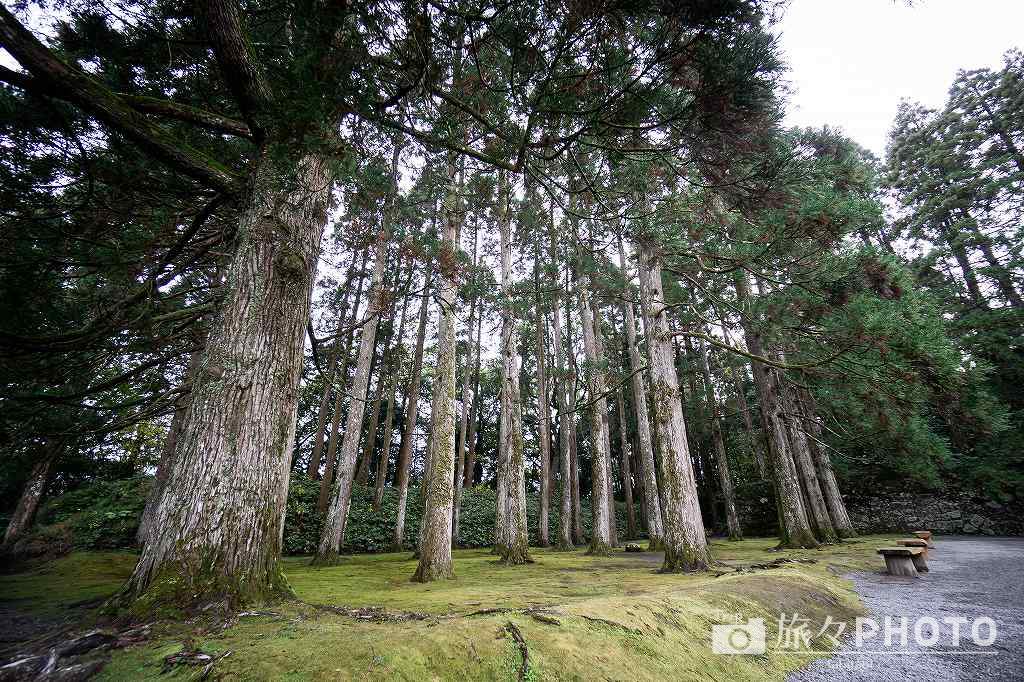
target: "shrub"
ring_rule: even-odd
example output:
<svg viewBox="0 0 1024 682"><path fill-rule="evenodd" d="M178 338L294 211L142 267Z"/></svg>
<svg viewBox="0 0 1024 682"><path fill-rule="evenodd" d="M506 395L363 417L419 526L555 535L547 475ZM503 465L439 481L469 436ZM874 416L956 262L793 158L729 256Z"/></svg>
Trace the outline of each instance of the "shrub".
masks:
<svg viewBox="0 0 1024 682"><path fill-rule="evenodd" d="M40 510L35 528L17 545L31 553L24 556L59 556L72 548L95 550L134 549L138 524L152 480L147 476L117 481L96 481L47 501ZM369 553L391 551L398 503L397 489L386 487L380 512L372 510L373 488L356 485L353 492L344 544L345 552ZM283 543L283 553L290 555L312 554L316 551L323 517L316 509L320 483L299 473L292 476L287 503ZM495 519L496 493L485 485L463 490L460 520L460 545L466 547L487 547L493 543ZM423 507L418 486L410 486L407 506L404 547L412 549L416 544ZM531 543L536 545L539 502L535 494L526 500ZM549 528L552 541L557 539L560 506L555 498L549 514ZM591 524L589 499L582 500L584 533L589 535ZM617 517L620 530L625 530L625 509L623 503L617 503Z"/></svg>

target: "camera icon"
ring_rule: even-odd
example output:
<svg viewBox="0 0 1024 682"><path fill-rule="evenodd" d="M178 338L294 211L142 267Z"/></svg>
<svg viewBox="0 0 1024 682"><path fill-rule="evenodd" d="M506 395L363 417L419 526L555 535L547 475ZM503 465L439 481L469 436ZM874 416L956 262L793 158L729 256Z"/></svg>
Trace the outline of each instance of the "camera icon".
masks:
<svg viewBox="0 0 1024 682"><path fill-rule="evenodd" d="M713 653L728 655L757 655L764 654L766 649L765 640L765 627L764 620L760 618L749 619L746 623L716 625L712 625L711 644Z"/></svg>

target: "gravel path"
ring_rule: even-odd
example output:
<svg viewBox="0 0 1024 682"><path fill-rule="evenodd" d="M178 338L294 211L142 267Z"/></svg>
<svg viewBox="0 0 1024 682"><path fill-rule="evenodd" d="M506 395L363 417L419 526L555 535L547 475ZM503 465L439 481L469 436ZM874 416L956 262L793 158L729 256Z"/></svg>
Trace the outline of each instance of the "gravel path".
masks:
<svg viewBox="0 0 1024 682"><path fill-rule="evenodd" d="M939 537L929 557L930 572L918 578L900 578L878 573L860 573L849 576L874 619L881 624L886 616L907 616L910 620L909 655L875 654L854 654L853 642L845 639L836 656L816 662L789 677L790 682L834 681L919 680L951 681L968 680L1024 680L1024 538ZM924 615L939 619L961 616L973 620L988 615L997 625L997 638L992 646L983 648L972 644L969 625L958 653L952 653L951 626L943 625L943 636L938 646L930 650L913 642L913 622ZM861 649L885 649L880 632ZM984 655L968 653L985 649L995 653Z"/></svg>

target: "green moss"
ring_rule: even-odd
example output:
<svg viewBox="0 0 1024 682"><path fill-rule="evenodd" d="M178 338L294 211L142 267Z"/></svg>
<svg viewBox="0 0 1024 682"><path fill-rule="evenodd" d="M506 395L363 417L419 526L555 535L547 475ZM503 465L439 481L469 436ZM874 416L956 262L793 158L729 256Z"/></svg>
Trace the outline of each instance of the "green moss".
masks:
<svg viewBox="0 0 1024 682"><path fill-rule="evenodd" d="M425 584L407 581L416 564L406 553L352 556L339 566L314 568L304 556L285 559L282 567L301 602L283 602L270 607L274 614L240 618L231 627L202 630L172 622L146 645L115 652L101 680L186 678L198 672L190 667L161 676L162 658L179 650L186 636L207 653L233 652L216 664L214 675L226 680L411 679L515 679L522 659L506 625L511 621L522 635L529 652L529 679L682 679L779 680L809 659L779 650L775 645L778 614L798 612L818 624L827 617L847 621L862 612L849 583L835 572L883 568L873 549L884 539L869 536L816 550L773 551L774 537L711 543L723 572L781 558L813 558L817 562L749 572L661 574L658 554L627 554L616 549L606 558L540 548L531 551L537 563L510 567L495 562L487 550L454 551L455 579ZM130 572L134 559L131 554L74 554L50 565L51 572L0 577L0 594L43 595L60 588L64 599L114 592ZM769 648L764 656L719 656L710 652L709 635L712 624L732 622L735 616L766 618ZM415 612L426 615L422 620L364 621L315 609L307 604L384 608L388 613ZM537 621L525 609L538 608L560 624ZM89 577L88 586L75 585L77 571ZM489 609L511 609L520 611L476 613Z"/></svg>
<svg viewBox="0 0 1024 682"><path fill-rule="evenodd" d="M115 593L131 574L138 555L126 552L76 552L29 571L11 575L0 575L0 600L5 607L36 616L47 616L60 613L75 604L101 601Z"/></svg>

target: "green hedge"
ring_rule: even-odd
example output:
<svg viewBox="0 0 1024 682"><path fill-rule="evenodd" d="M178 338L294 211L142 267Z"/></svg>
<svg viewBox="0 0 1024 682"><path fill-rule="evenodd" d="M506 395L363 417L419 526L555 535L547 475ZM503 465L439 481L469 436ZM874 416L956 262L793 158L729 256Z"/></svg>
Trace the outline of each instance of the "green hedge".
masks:
<svg viewBox="0 0 1024 682"><path fill-rule="evenodd" d="M119 481L96 481L48 501L42 507L33 530L20 544L34 556L63 553L72 548L98 550L133 549L139 521L152 480L147 476ZM397 510L397 490L387 487L379 514L372 511L373 488L355 486L344 545L345 551L358 553L390 551ZM284 534L284 554L313 554L318 543L322 517L316 510L320 483L301 474L292 476L287 505ZM460 527L461 545L467 547L487 547L493 543L496 501L495 491L482 485L463 491ZM410 548L416 544L422 509L418 486L409 490L404 545ZM528 497L528 524L531 544L537 544L538 499L536 495ZM559 511L556 499L549 516L550 538L554 540L558 533ZM584 533L589 536L591 523L589 499L582 502ZM617 503L618 528L625 530L625 506Z"/></svg>

